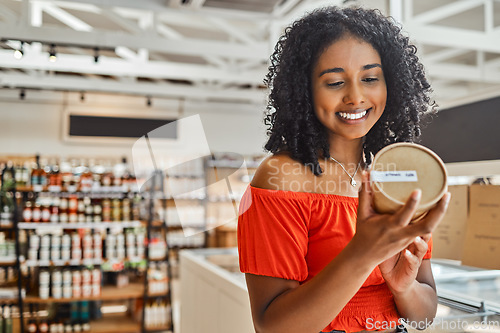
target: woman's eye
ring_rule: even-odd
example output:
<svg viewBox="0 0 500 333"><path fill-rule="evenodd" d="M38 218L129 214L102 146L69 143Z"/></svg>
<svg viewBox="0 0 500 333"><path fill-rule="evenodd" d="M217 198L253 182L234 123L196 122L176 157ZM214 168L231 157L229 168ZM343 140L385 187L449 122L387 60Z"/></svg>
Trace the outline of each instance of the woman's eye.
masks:
<svg viewBox="0 0 500 333"><path fill-rule="evenodd" d="M362 80L365 82L373 82L378 81L378 78L366 78Z"/></svg>
<svg viewBox="0 0 500 333"><path fill-rule="evenodd" d="M337 81L339 82L328 83L327 85L331 87L341 86L340 85L344 83L341 81Z"/></svg>

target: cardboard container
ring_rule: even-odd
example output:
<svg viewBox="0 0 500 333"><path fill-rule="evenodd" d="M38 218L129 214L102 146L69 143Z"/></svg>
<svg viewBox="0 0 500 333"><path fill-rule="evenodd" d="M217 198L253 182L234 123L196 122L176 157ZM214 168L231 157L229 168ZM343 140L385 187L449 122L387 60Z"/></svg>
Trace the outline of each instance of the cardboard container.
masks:
<svg viewBox="0 0 500 333"><path fill-rule="evenodd" d="M416 220L420 218L437 203L447 190L447 172L444 164L439 156L426 147L412 143L397 143L386 146L375 155L371 169L371 184L373 192L374 208L381 213L393 213L403 206L412 192L416 189L422 189L422 197L413 219Z"/></svg>
<svg viewBox="0 0 500 333"><path fill-rule="evenodd" d="M469 185L453 185L448 187L448 190L451 194L451 199L446 213L442 220L433 233L433 245L432 254L433 258L438 258L456 260L462 260L462 254L464 245L469 208Z"/></svg>
<svg viewBox="0 0 500 333"><path fill-rule="evenodd" d="M469 217L467 223L466 234L462 259L462 264L465 265L489 269L500 269L500 186L490 185L470 185L470 196Z"/></svg>

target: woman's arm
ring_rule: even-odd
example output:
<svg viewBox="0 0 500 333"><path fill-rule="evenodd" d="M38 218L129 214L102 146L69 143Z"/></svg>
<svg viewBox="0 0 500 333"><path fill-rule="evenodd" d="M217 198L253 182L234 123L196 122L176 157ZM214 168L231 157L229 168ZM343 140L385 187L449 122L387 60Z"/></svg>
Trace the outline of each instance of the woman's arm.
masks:
<svg viewBox="0 0 500 333"><path fill-rule="evenodd" d="M408 289L402 292L393 292L395 302L401 317L413 328L420 329L424 329L431 324L435 316L437 309L437 297L435 284L432 273L430 260L426 259L421 262L417 277Z"/></svg>
<svg viewBox="0 0 500 333"><path fill-rule="evenodd" d="M262 333L270 332L274 333L285 332L316 333L329 324L355 294L378 264L400 252L410 245L418 235L427 234L433 230L441 218L442 205L437 208L438 212L427 219L413 225L409 224L419 202L418 192L414 193L402 209L393 215L382 215L374 213L371 203L371 193L367 184L367 175L364 174L358 210L357 231L353 238L340 254L333 260L317 275L302 286L296 281L246 274L254 324L257 332ZM253 182L254 186L261 187L258 181L264 179L257 172L257 183Z"/></svg>
<svg viewBox="0 0 500 333"><path fill-rule="evenodd" d="M369 262L353 245L348 244L346 248L317 275L305 284L301 285L296 281L270 277L246 274L246 278L250 299L254 324L257 333L271 332L276 333L285 332L316 333L328 325L331 321L343 308L359 289L366 279L376 266L376 262Z"/></svg>

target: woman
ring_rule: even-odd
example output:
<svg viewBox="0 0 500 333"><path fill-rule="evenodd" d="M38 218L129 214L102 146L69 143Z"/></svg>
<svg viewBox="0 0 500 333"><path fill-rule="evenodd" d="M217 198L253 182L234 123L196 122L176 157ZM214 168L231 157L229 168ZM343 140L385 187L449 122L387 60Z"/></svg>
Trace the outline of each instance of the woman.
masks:
<svg viewBox="0 0 500 333"><path fill-rule="evenodd" d="M424 112L435 109L429 98L430 88L416 54L416 49L393 22L374 10L330 7L315 11L301 19L285 30L274 51L266 81L271 90L266 121L269 126L269 139L265 148L273 154L260 165L250 186L242 200L238 231L240 268L246 275L255 330L262 333L320 332L401 331L399 319L404 318L422 328L431 322L436 313L437 299L430 263L430 234L443 216L450 198L448 192L422 221L409 224L421 196L420 189L413 192L403 208L392 215L375 213L371 205L371 192L366 171L375 153L389 143L414 140L420 135L419 120Z"/></svg>

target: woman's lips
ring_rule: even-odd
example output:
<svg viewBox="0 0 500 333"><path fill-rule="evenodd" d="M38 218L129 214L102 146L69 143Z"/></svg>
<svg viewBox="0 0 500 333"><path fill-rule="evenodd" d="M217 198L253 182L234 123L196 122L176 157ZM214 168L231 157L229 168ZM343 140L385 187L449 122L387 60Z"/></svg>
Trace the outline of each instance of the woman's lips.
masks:
<svg viewBox="0 0 500 333"><path fill-rule="evenodd" d="M356 124L362 122L366 119L372 108L368 108L368 109L350 112L338 112L337 111L336 116L344 122L348 124Z"/></svg>

